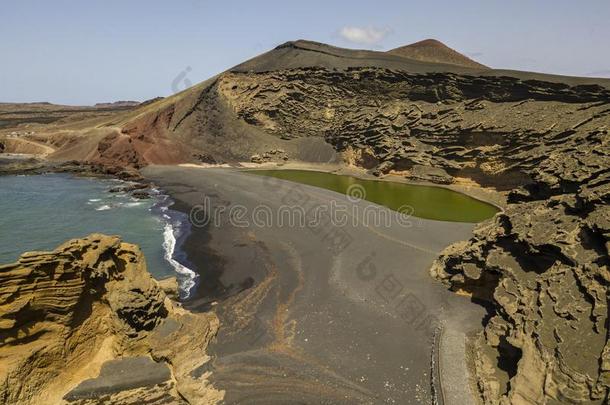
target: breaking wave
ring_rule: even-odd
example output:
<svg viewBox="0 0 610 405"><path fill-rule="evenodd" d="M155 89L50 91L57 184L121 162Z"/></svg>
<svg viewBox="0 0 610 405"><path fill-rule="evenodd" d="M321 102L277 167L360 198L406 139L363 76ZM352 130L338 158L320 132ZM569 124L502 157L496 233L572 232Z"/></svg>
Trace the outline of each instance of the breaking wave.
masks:
<svg viewBox="0 0 610 405"><path fill-rule="evenodd" d="M197 273L176 259L179 252L175 251L178 244L178 240L186 236L188 229L184 229L188 226L188 218L183 214L179 212L169 210L169 205L172 203L168 196L160 196L162 201L159 207L161 218L164 224L163 235L164 240L163 245L165 259L172 267L177 274L177 278L180 290L180 296L185 299L189 297L192 288L196 285Z"/></svg>

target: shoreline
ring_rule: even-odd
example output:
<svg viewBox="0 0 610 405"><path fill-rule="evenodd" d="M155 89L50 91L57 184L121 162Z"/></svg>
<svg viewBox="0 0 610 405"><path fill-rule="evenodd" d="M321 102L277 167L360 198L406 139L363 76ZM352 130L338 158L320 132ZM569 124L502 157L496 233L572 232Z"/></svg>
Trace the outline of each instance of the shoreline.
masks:
<svg viewBox="0 0 610 405"><path fill-rule="evenodd" d="M502 212L506 205L505 194L489 188L439 184L423 181L411 181L399 175L390 173L381 177L377 177L369 173L363 168L336 163L319 163L293 161L280 164L275 162L259 163L242 162L218 164L192 164L188 163L168 166L201 170L228 169L235 169L240 171L261 170L306 170L354 177L360 179L382 182L392 182L418 186L429 186L447 189L464 194L472 198L494 206ZM6 173L0 170L0 175L41 175L47 173L64 173L80 177L86 177L102 179L112 179L145 186L149 190L156 188L154 183L142 175L142 170L133 172L125 172L112 167L107 167L101 164L93 164L82 162L52 162L34 155L18 154L0 154L0 159L6 155L10 160L30 163L35 160L33 169L26 168L24 172L20 171ZM201 281L200 272L191 268L196 266L187 257L197 255L184 250L184 243L188 240L191 231L187 229L186 234L174 242L174 253L171 258L177 263L174 265L169 259L165 259L176 274L168 277L174 277L179 278L180 274L176 267L184 268L194 273L194 283L189 289L189 296L185 296L187 291L180 290L180 296L186 301L205 301L204 297L196 292ZM189 215L190 207L182 207L167 190L159 189L160 193L166 195L171 200L168 208L174 212L174 216L185 216L174 227L182 228L186 224L190 225ZM208 257L203 258L217 262L223 261L215 252L210 252ZM217 298L224 295L219 293L212 295ZM211 290L207 289L205 294L209 294ZM162 217L164 213L156 214Z"/></svg>
<svg viewBox="0 0 610 405"><path fill-rule="evenodd" d="M505 209L507 204L506 199L507 193L498 191L491 187L483 187L479 185L469 186L458 183L450 184L443 184L425 181L416 181L407 179L399 174L395 173L389 173L379 177L369 174L366 169L360 167L334 163L317 163L292 161L280 164L273 162L269 162L260 164L256 163L243 162L239 162L232 164L179 164L178 167L201 169L230 168L247 171L252 170L306 170L339 175L343 175L365 180L384 182L392 182L410 185L436 187L446 189L467 195L467 196L477 200L495 206L501 213Z"/></svg>
<svg viewBox="0 0 610 405"><path fill-rule="evenodd" d="M175 203L170 196L159 189L159 196L163 196L163 200L158 200L149 210L163 222L163 240L162 247L164 251L164 259L175 272L174 278L178 281L178 297L180 301L188 300L191 294L192 290L196 288L199 281L199 275L196 271L192 269L193 265L188 259L188 254L182 250L181 246L191 233L190 223L186 214L173 208Z"/></svg>
<svg viewBox="0 0 610 405"><path fill-rule="evenodd" d="M411 181L395 174L389 174L379 177L367 173L365 169L333 163L325 164L302 162L290 162L280 165L270 162L261 164L244 162L239 162L235 164L180 164L174 166L186 168L207 170L212 169L232 169L245 172L259 170L306 170L352 177L365 180L383 182L391 182L419 186L437 187L461 193L469 197L496 207L500 213L504 211L505 203L501 205L491 199L485 199L476 193L458 186L440 184L422 181ZM186 217L182 219L189 225L186 233L180 240L175 242L175 248L181 258L176 259L179 266L184 267L195 274L193 284L189 289L186 297L182 297L183 290L180 294L184 304L197 309L203 301L205 307L209 308L209 304L215 305L217 299L227 298L226 294L219 292L212 294L213 299L205 295L211 292L204 293L198 290L202 277L201 270L197 269L198 265L188 258L199 255L191 249L185 249L184 243L192 236L191 245L207 242L194 234L190 223L189 212L193 207L185 203L178 203L172 193L162 190L171 201L169 209ZM494 190L483 189L488 192L495 193L498 198L502 194ZM218 258L217 253L211 253L210 257ZM425 220L438 221L432 219ZM297 184L303 183L293 182Z"/></svg>
<svg viewBox="0 0 610 405"><path fill-rule="evenodd" d="M148 206L147 215L159 221L163 228L160 235L162 242L157 248L163 252L162 262L154 265L168 268L165 274L159 274L153 276L160 281L173 278L180 284L178 294L182 298L186 298L187 292L193 286L196 273L191 271L184 259L184 254L180 249L181 242L188 233L189 220L179 212L171 209L173 203L168 195L148 183L139 180L126 179L108 174L92 174L88 172L78 172L62 170L42 170L28 173L6 173L2 174L9 177L52 176L66 179L66 181L82 179L97 182L106 189L98 196L86 196L87 203L95 211L110 211L116 208L138 206L144 204ZM121 195L125 196L115 203L113 198ZM136 193L145 193L146 197L135 197ZM126 241L142 244L131 239ZM66 238L72 238L76 235L67 235ZM33 247L22 250L36 249ZM85 236L80 234L75 237Z"/></svg>
<svg viewBox="0 0 610 405"><path fill-rule="evenodd" d="M168 209L178 214L182 221L179 227L187 230L176 239L175 248L173 258L181 265L187 268L195 274L194 281L188 292L188 296L180 296L180 302L186 308L197 312L210 310L218 301L224 300L250 286L251 282L241 287L231 289L224 286L219 280L226 259L218 251L208 246L211 239L209 229L205 227L194 227L188 217L193 205L180 199L179 193L168 191L162 188L162 192L166 194L171 201Z"/></svg>
<svg viewBox="0 0 610 405"><path fill-rule="evenodd" d="M197 312L208 311L213 308L220 314L221 323L226 329L221 328L221 333L242 334L247 338L253 333L253 326L236 326L228 314L242 304L243 296L253 293L269 279L270 274L265 262L271 259L278 247L273 247L272 239L266 238L258 243L258 234L250 244L235 241L241 237L237 231L231 229L220 232L216 229L196 228L185 232L185 223L189 222L188 215L201 189L192 185L186 185L181 181L151 181L147 176L142 182L153 188L157 188L161 195L168 196L159 204L159 210L163 213L162 207L179 215L164 219L168 225L174 220L181 223L170 225L174 241L168 244L165 235L163 247L169 257L185 269L196 273L195 283L189 289L189 296L182 296L182 290L178 300L184 308ZM237 338L237 343L230 340L228 344L223 340L228 337L222 334L216 343L212 344L210 353L220 360L219 367L223 367L222 359L231 358L241 351L250 346ZM237 263L233 263L236 247L241 251L257 254L265 251L270 257L261 259L255 264L247 258L237 259ZM437 283L424 271L426 288L445 289ZM216 371L220 376L220 384L235 390L235 386L223 379L224 373ZM228 282L224 280L231 271L238 268L236 277ZM454 226L437 220L439 229ZM297 289L294 279L282 286ZM352 388L343 387L337 392L351 392ZM270 354L266 354L258 360L264 363ZM169 166L167 170L179 170L181 167ZM231 171L231 176L240 176L239 171ZM179 273L172 262L168 260L174 271ZM430 356L426 360L428 370L430 366ZM317 378L331 378L320 374ZM348 293L351 287L347 287L343 294ZM431 395L438 395L438 391L433 390ZM314 195L326 193L317 190ZM281 268L287 264L284 257ZM201 177L194 173L187 176ZM217 246L209 246L212 240ZM431 223L435 221L427 220L423 223ZM429 257L435 260L437 254ZM221 239L220 246L218 242L219 234ZM238 389L235 395L241 395ZM255 315L255 320L262 315ZM435 288L431 284L438 284ZM189 170L194 168L181 168ZM268 313L263 310L262 314ZM443 350L439 348L432 350Z"/></svg>

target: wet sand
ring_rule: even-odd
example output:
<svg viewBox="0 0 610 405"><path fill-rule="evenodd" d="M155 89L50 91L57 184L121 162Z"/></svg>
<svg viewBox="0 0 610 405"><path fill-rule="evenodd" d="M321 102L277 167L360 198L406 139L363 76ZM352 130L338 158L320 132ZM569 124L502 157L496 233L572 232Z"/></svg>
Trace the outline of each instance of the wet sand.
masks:
<svg viewBox="0 0 610 405"><path fill-rule="evenodd" d="M459 340L469 331L479 328L485 311L467 299L451 293L429 276L428 269L441 250L452 242L469 238L474 225L411 218L408 224L394 212L375 206L390 216L389 226L376 226L352 219L346 224L330 224L322 215L315 225L298 226L278 219L287 206L316 207L327 206L332 202L362 211L372 204L366 201L349 201L347 197L328 190L221 168L190 168L171 166L150 166L143 173L171 195L176 202L175 208L192 213L199 224L182 247L200 275L199 285L185 305L192 310L215 310L220 316L221 328L215 342L209 347L211 379L216 388L226 390L226 404L367 403L432 403L435 396L442 401L444 377L450 384L455 382L452 376L467 375L465 364L447 364L445 352L453 349L442 344L443 335ZM468 387L453 387L445 403L470 403ZM204 200L206 213L215 213L220 223L203 224ZM253 219L252 212L267 213ZM233 220L228 217L232 208Z"/></svg>

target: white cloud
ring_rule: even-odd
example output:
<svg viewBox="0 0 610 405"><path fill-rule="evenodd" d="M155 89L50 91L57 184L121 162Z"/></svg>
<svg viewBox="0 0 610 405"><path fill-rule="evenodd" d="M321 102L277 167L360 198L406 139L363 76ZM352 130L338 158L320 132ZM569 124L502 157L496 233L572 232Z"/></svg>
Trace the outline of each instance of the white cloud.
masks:
<svg viewBox="0 0 610 405"><path fill-rule="evenodd" d="M355 44L366 45L377 45L392 31L388 29L379 29L372 27L363 27L345 26L340 31L340 36L344 39Z"/></svg>

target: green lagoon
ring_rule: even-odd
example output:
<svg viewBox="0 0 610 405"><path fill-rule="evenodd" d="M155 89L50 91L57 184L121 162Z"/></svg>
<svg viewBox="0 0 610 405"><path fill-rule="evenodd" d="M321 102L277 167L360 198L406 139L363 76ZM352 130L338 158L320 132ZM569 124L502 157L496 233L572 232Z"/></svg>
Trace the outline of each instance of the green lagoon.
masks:
<svg viewBox="0 0 610 405"><path fill-rule="evenodd" d="M393 210L406 206L412 207L414 216L427 219L456 222L463 222L476 223L490 218L499 211L497 207L461 193L440 187L408 184L386 181L360 179L352 176L342 175L306 170L249 170L248 173L282 179L331 190L343 194L352 194L354 190L363 191L361 198Z"/></svg>

